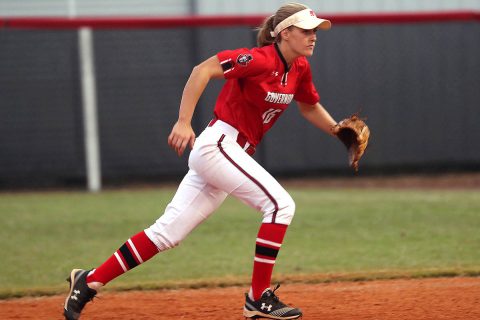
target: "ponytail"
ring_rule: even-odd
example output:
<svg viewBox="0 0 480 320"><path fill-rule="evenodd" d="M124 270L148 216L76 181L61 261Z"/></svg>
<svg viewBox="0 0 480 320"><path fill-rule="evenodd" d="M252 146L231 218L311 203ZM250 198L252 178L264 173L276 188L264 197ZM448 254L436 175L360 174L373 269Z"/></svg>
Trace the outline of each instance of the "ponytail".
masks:
<svg viewBox="0 0 480 320"><path fill-rule="evenodd" d="M275 42L275 38L271 36L270 32L273 31L274 27L274 23L275 15L266 18L262 24L257 30L258 30L257 39L257 45L260 47L266 46L271 44Z"/></svg>

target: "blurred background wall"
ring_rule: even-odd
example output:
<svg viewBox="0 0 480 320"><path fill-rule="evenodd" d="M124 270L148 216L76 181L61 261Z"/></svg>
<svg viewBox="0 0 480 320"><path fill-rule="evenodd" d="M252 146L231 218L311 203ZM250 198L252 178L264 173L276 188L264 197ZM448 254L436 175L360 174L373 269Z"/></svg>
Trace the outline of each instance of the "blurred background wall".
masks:
<svg viewBox="0 0 480 320"><path fill-rule="evenodd" d="M345 23L335 17L345 14L394 12L413 13L437 11L449 12L466 11L479 13L480 1L373 1L303 1L320 13L325 11L334 24L329 32L319 32L316 52L310 60L315 82L321 96L321 102L337 120L359 111L367 117L372 133L371 144L361 165L362 174L384 174L413 171L438 172L449 170L480 170L480 48L480 23L479 18L413 21L409 23L394 21L380 23L368 19L358 23ZM185 27L132 29L128 27L93 29L93 41L97 99L101 170L103 183L154 182L180 178L187 170L187 155L179 159L165 142L176 118L182 89L194 65L224 49L255 46L255 28L234 21L228 26L188 26L190 15L266 15L274 12L284 1L149 1L145 0L73 1L10 1L0 0L0 17L57 16L63 17L122 16L186 17ZM0 31L0 188L81 185L85 184L86 174L79 48L79 32L70 28L11 28L4 22ZM315 129L301 117L293 104L259 146L255 158L276 176L349 174L344 146ZM193 125L198 135L211 118L216 96L224 82L211 82L198 106Z"/></svg>

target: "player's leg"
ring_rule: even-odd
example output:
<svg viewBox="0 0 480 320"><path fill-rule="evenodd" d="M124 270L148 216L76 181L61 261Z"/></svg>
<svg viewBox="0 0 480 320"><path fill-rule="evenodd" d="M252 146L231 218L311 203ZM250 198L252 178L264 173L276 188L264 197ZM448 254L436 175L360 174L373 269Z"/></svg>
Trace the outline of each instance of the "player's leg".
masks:
<svg viewBox="0 0 480 320"><path fill-rule="evenodd" d="M166 209L164 214L151 226L128 239L114 254L98 267L90 271L78 269L73 270L69 279L71 284L70 291L65 303L64 312L66 319L77 319L86 303L94 297L98 289L112 280L135 267L147 261L159 252L172 248L177 245L197 226L212 214L224 200L228 194L209 185L191 169L181 183L174 197Z"/></svg>
<svg viewBox="0 0 480 320"><path fill-rule="evenodd" d="M176 246L197 226L207 218L223 202L228 194L209 185L191 169L184 178L171 202L167 205L165 212L157 221L148 228L129 239L103 264L92 272L87 278L87 283L96 282L105 284L127 271L148 260L159 252L167 250Z"/></svg>
<svg viewBox="0 0 480 320"><path fill-rule="evenodd" d="M181 184L173 199L167 207L165 213L151 226L144 231L161 251L167 250L176 246L192 231L213 213L223 202L228 194L220 189L216 188L208 183L199 175L195 171L191 169Z"/></svg>
<svg viewBox="0 0 480 320"><path fill-rule="evenodd" d="M280 319L293 319L301 316L300 310L286 306L277 299L274 293L270 288L270 284L273 268L287 229L293 217L295 210L295 203L286 190L261 166L241 149L235 141L227 136L220 135L215 146L218 152L214 153L207 147L204 152L210 154L209 162L216 164L210 167L206 164L201 164L202 159L195 159L197 164L201 166L203 170L201 174L208 183L219 189L223 189L245 203L263 213L263 220L257 236L251 287L247 300L245 315L249 317L257 316L270 317L274 316Z"/></svg>
<svg viewBox="0 0 480 320"><path fill-rule="evenodd" d="M105 268L99 267L89 277L87 281L96 281L106 284L114 278L121 274L146 261L159 252L167 250L176 246L197 226L213 213L224 200L228 194L220 190L216 189L209 185L191 169L184 178L171 202L167 206L165 212L156 222L146 229L130 239L110 258L112 265L106 265ZM141 238L141 247L135 249L135 247L130 245L136 236ZM142 249L145 249L145 255L142 255Z"/></svg>

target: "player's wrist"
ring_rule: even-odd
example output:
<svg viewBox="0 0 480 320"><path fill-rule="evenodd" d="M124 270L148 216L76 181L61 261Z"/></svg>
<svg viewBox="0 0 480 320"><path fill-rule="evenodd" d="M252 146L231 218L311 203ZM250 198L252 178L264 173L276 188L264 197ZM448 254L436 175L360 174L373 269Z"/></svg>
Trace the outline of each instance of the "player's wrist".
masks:
<svg viewBox="0 0 480 320"><path fill-rule="evenodd" d="M189 126L191 126L191 118L187 117L180 116L177 121L177 123L188 127Z"/></svg>
<svg viewBox="0 0 480 320"><path fill-rule="evenodd" d="M337 136L337 135L339 131L339 123L335 123L334 125L330 127L330 131L333 136Z"/></svg>

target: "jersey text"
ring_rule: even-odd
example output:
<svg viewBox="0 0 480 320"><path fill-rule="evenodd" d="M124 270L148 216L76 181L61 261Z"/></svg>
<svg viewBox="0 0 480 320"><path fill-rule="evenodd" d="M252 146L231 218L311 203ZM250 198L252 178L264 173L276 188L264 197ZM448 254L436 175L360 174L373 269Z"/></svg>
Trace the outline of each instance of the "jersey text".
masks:
<svg viewBox="0 0 480 320"><path fill-rule="evenodd" d="M273 103L284 104L290 104L294 96L294 94L286 94L271 92L267 92L267 94L265 98L265 101Z"/></svg>

